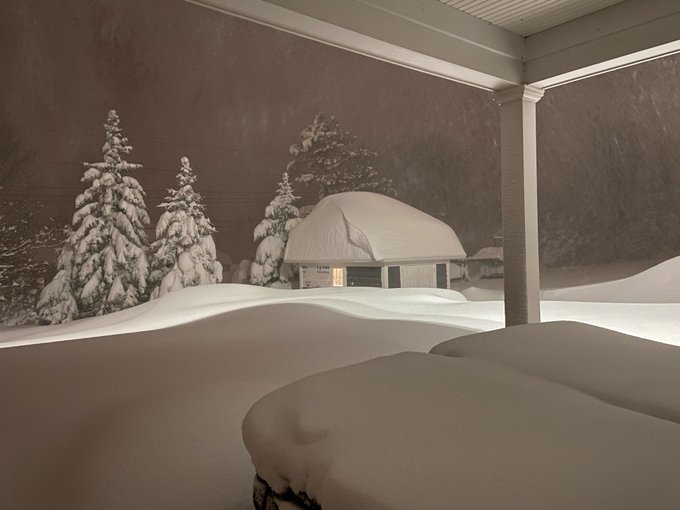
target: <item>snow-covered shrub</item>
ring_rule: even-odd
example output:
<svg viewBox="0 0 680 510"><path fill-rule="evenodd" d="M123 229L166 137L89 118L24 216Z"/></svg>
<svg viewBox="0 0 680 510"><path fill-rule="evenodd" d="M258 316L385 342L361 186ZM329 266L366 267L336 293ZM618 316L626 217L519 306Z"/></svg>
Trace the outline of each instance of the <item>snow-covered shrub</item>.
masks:
<svg viewBox="0 0 680 510"><path fill-rule="evenodd" d="M45 280L53 271L52 265L36 256L39 252L50 252L63 241L63 230L51 218L46 222L38 220L37 213L44 206L35 200L22 198L18 200L0 202L0 321L7 325L20 325L36 321L36 305Z"/></svg>
<svg viewBox="0 0 680 510"><path fill-rule="evenodd" d="M180 170L177 176L178 189L168 189L168 195L159 206L165 210L160 217L156 229L156 240L151 246L151 265L152 269L150 278L151 298L157 298L169 292L192 286L214 284L222 281L222 266L216 258L215 244L212 236L216 231L209 220L204 214L205 207L200 194L193 189L193 184L197 178L192 169L188 157L182 157Z"/></svg>
<svg viewBox="0 0 680 510"><path fill-rule="evenodd" d="M315 206L315 204L311 205L305 205L299 208L299 217L302 219L306 218L313 210Z"/></svg>
<svg viewBox="0 0 680 510"><path fill-rule="evenodd" d="M251 265L250 282L255 285L283 288L291 288L295 272L292 266L283 262L286 245L290 231L301 221L298 209L292 203L299 198L294 195L287 172L284 172L275 197L265 209L265 218L257 226L254 231L254 241L261 240L257 248L255 260Z"/></svg>
<svg viewBox="0 0 680 510"><path fill-rule="evenodd" d="M6 325L19 325L36 321L36 304L46 278L53 274L53 265L42 259L63 241L63 228L51 219L43 220L40 213L44 206L41 202L31 198L33 182L31 176L30 168L35 159L35 151L26 145L20 131L10 121L6 112L0 108L0 192L3 196L0 200L0 322Z"/></svg>
<svg viewBox="0 0 680 510"><path fill-rule="evenodd" d="M73 249L68 245L66 245L59 256L57 263L57 273L41 293L37 306L37 318L42 322L53 323L68 322L78 317L78 305L73 295L71 284Z"/></svg>
<svg viewBox="0 0 680 510"><path fill-rule="evenodd" d="M287 171L294 175L296 183L310 183L318 185L319 200L329 195L349 191L371 191L390 196L396 196L391 180L380 176L372 164L376 153L356 145L356 137L349 132L342 130L335 117L326 118L323 113L318 113L311 124L301 132L299 143L292 145L289 150L295 158L288 164Z"/></svg>
<svg viewBox="0 0 680 510"><path fill-rule="evenodd" d="M86 169L81 180L90 186L75 199L76 210L72 220L72 228L59 259L58 272L53 281L42 292L38 306L38 315L43 322L58 323L73 319L104 314L128 308L146 300L148 271L147 255L148 243L144 228L150 221L144 200L145 193L136 179L127 174L140 169L142 165L127 162L123 157L133 150L122 133L119 118L115 110L110 110L105 126L106 140L102 149L104 161L96 163L83 163ZM73 310L76 303L77 313Z"/></svg>
<svg viewBox="0 0 680 510"><path fill-rule="evenodd" d="M253 262L247 259L242 259L239 264L234 264L231 279L231 283L240 284L246 284L250 283L250 279L251 269Z"/></svg>

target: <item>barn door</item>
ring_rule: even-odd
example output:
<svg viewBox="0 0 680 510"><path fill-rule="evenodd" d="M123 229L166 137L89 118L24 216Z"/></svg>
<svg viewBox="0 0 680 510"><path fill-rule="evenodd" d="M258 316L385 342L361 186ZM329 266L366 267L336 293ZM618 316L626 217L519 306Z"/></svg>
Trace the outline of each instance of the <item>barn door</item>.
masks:
<svg viewBox="0 0 680 510"><path fill-rule="evenodd" d="M401 288L401 281L400 266L389 266L388 269L388 288Z"/></svg>
<svg viewBox="0 0 680 510"><path fill-rule="evenodd" d="M437 288L448 289L449 286L448 281L448 277L446 264L436 264L436 280Z"/></svg>

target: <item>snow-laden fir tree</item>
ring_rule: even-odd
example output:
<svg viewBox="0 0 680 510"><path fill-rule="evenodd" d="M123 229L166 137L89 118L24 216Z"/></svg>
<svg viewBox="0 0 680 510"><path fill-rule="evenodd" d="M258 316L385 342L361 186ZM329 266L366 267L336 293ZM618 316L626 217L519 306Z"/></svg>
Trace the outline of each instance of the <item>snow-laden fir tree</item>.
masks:
<svg viewBox="0 0 680 510"><path fill-rule="evenodd" d="M294 267L283 262L285 249L290 231L301 221L298 209L293 204L297 199L289 182L288 172L284 172L275 197L265 209L265 217L257 226L254 231L254 241L261 240L257 248L255 260L251 267L251 283L255 285L283 288L292 288L291 280L295 276Z"/></svg>
<svg viewBox="0 0 680 510"><path fill-rule="evenodd" d="M70 245L66 245L62 250L57 262L57 273L41 293L37 305L37 317L41 322L54 324L63 322L67 322L78 318L78 305L72 292L71 283L73 251Z"/></svg>
<svg viewBox="0 0 680 510"><path fill-rule="evenodd" d="M390 196L396 196L391 180L380 176L372 164L377 153L357 145L355 136L341 128L335 117L326 118L325 113L318 113L311 124L300 133L299 143L292 145L289 150L295 158L288 165L287 170L294 176L297 183L318 185L319 199L331 194L350 191L371 191Z"/></svg>
<svg viewBox="0 0 680 510"><path fill-rule="evenodd" d="M145 300L147 296L148 263L147 259L148 241L143 228L150 222L144 200L145 194L139 182L128 174L133 171L141 169L142 165L127 162L124 158L132 149L122 132L119 118L115 110L110 110L105 126L106 140L102 148L103 162L83 163L86 169L81 180L90 186L76 198L71 232L67 239L60 258L58 275L42 292L38 308L39 317L45 322L58 323L72 319L105 314L131 307ZM71 296L77 305L77 314L73 313ZM69 288L72 296L66 294Z"/></svg>
<svg viewBox="0 0 680 510"><path fill-rule="evenodd" d="M212 236L216 231L211 222L204 214L205 207L200 194L193 189L193 184L197 178L192 169L188 158L182 156L180 170L176 177L178 189L168 189L168 195L159 206L165 210L160 217L156 229L156 240L151 247L151 264L152 270L150 278L151 298L156 298L172 291L187 287L219 283L222 279L222 265L217 261L215 244Z"/></svg>

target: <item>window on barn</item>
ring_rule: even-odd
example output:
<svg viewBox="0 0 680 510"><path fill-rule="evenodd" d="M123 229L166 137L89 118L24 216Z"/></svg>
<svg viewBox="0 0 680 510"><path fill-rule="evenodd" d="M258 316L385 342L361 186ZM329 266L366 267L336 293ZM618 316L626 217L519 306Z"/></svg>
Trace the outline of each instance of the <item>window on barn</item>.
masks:
<svg viewBox="0 0 680 510"><path fill-rule="evenodd" d="M364 287L382 287L381 267L347 267L347 287L355 287L359 286Z"/></svg>
<svg viewBox="0 0 680 510"><path fill-rule="evenodd" d="M334 267L332 270L332 287L344 287L344 268L340 268Z"/></svg>

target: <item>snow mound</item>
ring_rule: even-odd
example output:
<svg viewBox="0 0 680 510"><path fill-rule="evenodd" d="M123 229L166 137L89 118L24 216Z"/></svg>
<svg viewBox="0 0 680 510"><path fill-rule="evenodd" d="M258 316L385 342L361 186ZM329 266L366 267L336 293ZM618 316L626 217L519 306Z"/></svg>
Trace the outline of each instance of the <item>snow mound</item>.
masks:
<svg viewBox="0 0 680 510"><path fill-rule="evenodd" d="M541 290L541 300L548 301L603 302L610 303L680 303L680 256L668 260L630 277L607 282L578 286ZM470 287L460 291L469 301L482 301L503 300L504 294L502 289Z"/></svg>
<svg viewBox="0 0 680 510"><path fill-rule="evenodd" d="M253 468L242 441L241 421L252 404L270 391L310 374L405 350L426 352L442 341L466 332L458 328L403 320L369 320L311 304L272 301L268 304L243 308L193 322L164 329L58 343L45 343L0 350L0 407L2 414L0 421L0 509L175 510L252 510ZM181 291L189 300L167 299L166 313L192 313L191 300L200 301L202 293ZM432 306L444 308L456 304L442 296L431 296ZM267 293L252 293L254 302ZM59 328L44 327L45 333Z"/></svg>
<svg viewBox="0 0 680 510"><path fill-rule="evenodd" d="M405 289L341 288L290 290L266 288L251 285L219 284L186 288L165 295L160 298L127 310L99 317L84 319L60 325L23 328L13 328L0 331L0 348L28 344L104 336L162 329L189 323L242 309L289 303L302 303L330 309L343 314L370 319L419 321L447 325L455 324L469 331L480 331L502 327L502 323L484 318L460 316L456 313L457 306L467 301L459 292L443 289Z"/></svg>
<svg viewBox="0 0 680 510"><path fill-rule="evenodd" d="M483 360L520 372L581 390L611 404L663 419L680 423L680 396L677 390L680 386L680 348L576 322L552 322L511 327L507 329L463 336L438 345L430 351L435 354Z"/></svg>
<svg viewBox="0 0 680 510"><path fill-rule="evenodd" d="M35 327L19 327L0 329L0 348L40 343L164 329L220 315L226 326L232 312L247 308L257 308L295 303L304 303L316 308L326 308L344 315L369 319L420 322L450 326L470 332L490 331L504 327L503 301L467 301L463 295L455 291L442 289L407 289L341 288L291 290L265 288L249 285L219 284L184 289L167 295L160 299L119 312L59 325ZM607 303L543 301L541 305L542 319L546 321L570 320L583 322L633 335L680 346L680 303Z"/></svg>
<svg viewBox="0 0 680 510"><path fill-rule="evenodd" d="M464 258L466 254L455 232L446 224L421 211L390 197L370 192L347 192L328 196L319 202L309 215L291 232L284 259L290 263L346 261L359 262L422 260Z"/></svg>
<svg viewBox="0 0 680 510"><path fill-rule="evenodd" d="M490 289L475 287L469 287L460 291L468 300L473 301L502 301L504 298L504 294L503 290L495 289Z"/></svg>
<svg viewBox="0 0 680 510"><path fill-rule="evenodd" d="M400 510L462 507L468 510L550 508L618 510L644 508L677 509L680 493L677 475L680 470L680 425L595 398L612 390L606 377L589 372L598 369L593 363L584 372L591 376L589 383L574 386L535 376L533 371L500 363L491 363L483 356L449 357L418 353L401 353L311 376L274 391L256 403L247 414L243 426L244 441L259 475L277 492L304 492L327 510L365 509ZM641 391L658 403L678 398L678 385L657 387L654 374L652 384ZM522 328L497 332L495 344L516 340L515 346L521 347ZM553 360L566 373L581 361L575 357ZM564 340L573 333L570 325L557 324L550 330ZM578 341L570 347L584 358L590 357L589 342ZM601 332L593 331L595 350L616 344L607 340L601 347L597 341ZM655 365L636 366L630 357L630 368L636 371L653 370ZM622 351L635 340L622 337ZM642 341L639 353L655 344ZM624 374L613 373L613 385ZM677 383L677 375L666 381ZM589 334L578 332L585 339Z"/></svg>
<svg viewBox="0 0 680 510"><path fill-rule="evenodd" d="M555 301L580 301L603 302L632 303L680 303L680 256L663 262L634 276L614 281L596 284L568 288L547 290L543 291L543 299Z"/></svg>

